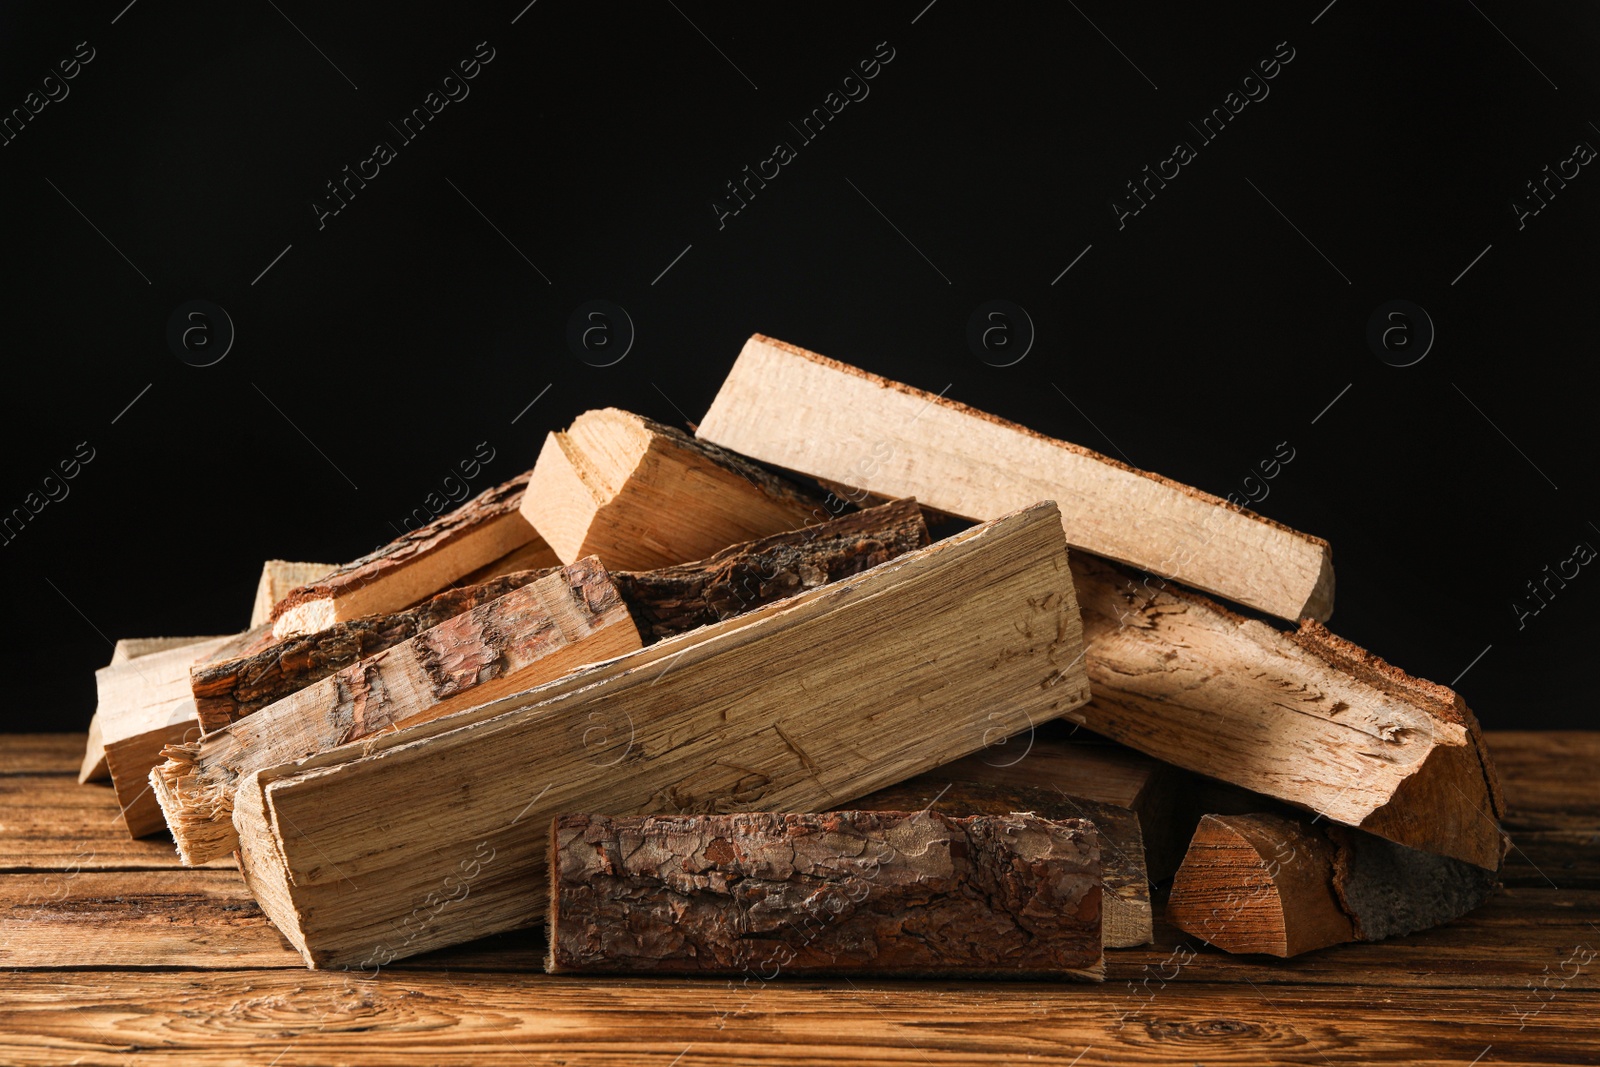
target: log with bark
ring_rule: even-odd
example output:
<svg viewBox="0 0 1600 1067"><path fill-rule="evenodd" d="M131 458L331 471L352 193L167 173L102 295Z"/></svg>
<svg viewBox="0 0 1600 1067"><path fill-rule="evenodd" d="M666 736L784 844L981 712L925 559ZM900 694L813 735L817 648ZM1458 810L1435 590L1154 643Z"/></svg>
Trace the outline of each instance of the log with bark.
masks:
<svg viewBox="0 0 1600 1067"><path fill-rule="evenodd" d="M272 610L273 635L278 638L325 629L337 622L368 615L393 612L416 603L474 571L540 539L519 512L530 475L526 473L487 490L455 510L314 581L291 590ZM553 566L559 563L552 553L539 566Z"/></svg>
<svg viewBox="0 0 1600 1067"><path fill-rule="evenodd" d="M1104 972L1101 938L1100 846L1094 825L1079 819L1056 821L1022 813L957 818L929 811L910 813L850 810L816 814L743 814L617 818L595 815L558 816L551 829L547 971L552 973L707 974L759 977L860 974L1102 979Z"/></svg>
<svg viewBox="0 0 1600 1067"><path fill-rule="evenodd" d="M185 865L199 865L232 852L237 842L232 822L233 794L238 778L260 768L274 766L392 730L443 717L456 710L524 690L578 667L638 649L641 642L626 608L597 559L589 558L559 569L461 613L448 616L409 639L359 661L201 740L166 747L163 764L150 770L149 779Z"/></svg>
<svg viewBox="0 0 1600 1067"><path fill-rule="evenodd" d="M264 563L253 603L249 626L254 628L270 622L273 608L295 588L312 582L336 569L336 565L332 564L269 560Z"/></svg>
<svg viewBox="0 0 1600 1067"><path fill-rule="evenodd" d="M968 519L983 520L1043 498L1059 502L1070 545L1150 570L1284 619L1328 618L1333 604L1333 573L1328 542L1280 525L1228 501L921 390L897 383L783 342L756 334L748 341L695 433L700 437L765 462L822 480L892 497L915 496L924 506Z"/></svg>
<svg viewBox="0 0 1600 1067"><path fill-rule="evenodd" d="M1295 805L1405 845L1498 870L1505 846L1498 825L1505 805L1474 714L1457 694L1445 687L1412 677L1306 619L1293 634L1238 616L1202 596L1154 579L1139 579L1081 553L1071 560L1086 633L1086 661L1096 699L1069 717L1089 729L1165 761Z"/></svg>
<svg viewBox="0 0 1600 1067"><path fill-rule="evenodd" d="M704 558L728 545L792 529L831 517L821 501L737 455L691 437L674 428L615 408L583 412L565 432L550 432L537 460L521 512L563 561L594 554L612 571L652 569Z"/></svg>
<svg viewBox="0 0 1600 1067"><path fill-rule="evenodd" d="M1460 917L1486 901L1498 884L1495 874L1476 865L1409 848L1348 827L1270 814L1206 815L1201 821L1184 862L1174 880L1167 910L1168 920L1186 932L1232 953L1261 953L1285 957L1344 942L1377 940L1424 930Z"/></svg>
<svg viewBox="0 0 1600 1067"><path fill-rule="evenodd" d="M828 810L1068 711L1087 699L1078 616L1057 507L1047 502L898 557L844 582L831 583L568 675L513 697L248 776L239 782L234 811L242 869L264 911L313 967L365 966L544 921L547 832L553 816L574 810L614 813Z"/></svg>

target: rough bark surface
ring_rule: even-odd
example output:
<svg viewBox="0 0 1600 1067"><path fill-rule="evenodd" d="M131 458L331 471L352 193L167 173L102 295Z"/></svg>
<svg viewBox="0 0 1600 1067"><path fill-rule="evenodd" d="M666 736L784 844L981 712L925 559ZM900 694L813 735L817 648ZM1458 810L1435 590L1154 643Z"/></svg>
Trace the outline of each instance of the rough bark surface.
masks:
<svg viewBox="0 0 1600 1067"><path fill-rule="evenodd" d="M554 820L551 839L550 971L741 975L856 973L1100 978L1103 974L1100 923L1099 845L1094 825L1082 820L1052 821L1026 815L952 817L934 813L845 811L820 814L751 814L619 818L571 814Z"/></svg>
<svg viewBox="0 0 1600 1067"><path fill-rule="evenodd" d="M614 572L612 577L632 613L641 634L649 641L683 632L866 570L890 559L929 544L929 532L915 500L904 500L849 514L819 524L730 547L705 560L646 571Z"/></svg>
<svg viewBox="0 0 1600 1067"><path fill-rule="evenodd" d="M202 730L208 734L364 659L411 638L455 616L496 599L553 572L554 568L516 572L475 585L445 591L414 607L386 615L367 616L338 623L318 633L295 635L253 653L221 661L202 662L191 669L191 682Z"/></svg>

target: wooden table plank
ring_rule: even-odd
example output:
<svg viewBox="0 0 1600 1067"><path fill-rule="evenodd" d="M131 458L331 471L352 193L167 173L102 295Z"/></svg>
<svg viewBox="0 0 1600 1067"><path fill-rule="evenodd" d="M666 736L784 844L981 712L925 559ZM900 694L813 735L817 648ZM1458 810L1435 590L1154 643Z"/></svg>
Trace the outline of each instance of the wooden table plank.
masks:
<svg viewBox="0 0 1600 1067"><path fill-rule="evenodd" d="M43 733L39 734L0 734L0 775L15 774L76 774L82 761L87 741L87 733Z"/></svg>
<svg viewBox="0 0 1600 1067"><path fill-rule="evenodd" d="M118 869L170 869L179 865L172 839L166 833L133 841L122 827L115 794L109 783L77 784L74 773L0 774L0 871ZM211 862L210 867L234 868L232 859Z"/></svg>
<svg viewBox="0 0 1600 1067"><path fill-rule="evenodd" d="M1506 825L1515 838L1520 831L1589 829L1600 830L1600 776L1593 772L1600 764L1600 731L1553 731L1549 732L1499 731L1486 734L1487 747L1502 777L1508 807Z"/></svg>

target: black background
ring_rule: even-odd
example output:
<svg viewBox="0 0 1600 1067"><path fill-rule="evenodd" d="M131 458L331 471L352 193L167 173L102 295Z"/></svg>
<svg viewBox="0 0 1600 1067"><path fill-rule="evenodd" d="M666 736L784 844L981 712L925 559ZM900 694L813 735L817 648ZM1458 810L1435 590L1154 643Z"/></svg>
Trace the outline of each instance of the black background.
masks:
<svg viewBox="0 0 1600 1067"><path fill-rule="evenodd" d="M1520 628L1515 604L1529 580L1600 538L1591 455L1594 247L1600 179L1586 168L1520 229L1511 200L1582 140L1599 146L1595 8L1571 4L1278 3L1253 5L798 5L778 11L701 2L402 5L113 2L7 6L0 18L0 109L8 112L84 40L95 57L0 155L6 389L0 512L10 513L84 440L96 458L1 551L6 597L0 725L19 730L82 728L113 638L242 628L263 557L342 561L376 547L485 440L495 452L475 490L530 467L544 434L589 407L616 405L679 424L700 418L747 335L763 331L1226 495L1285 442L1295 451L1257 510L1333 542L1339 583L1333 629L1420 675L1459 686L1488 727L1593 726L1587 692L1599 578L1584 570ZM484 40L495 54L470 87L320 230L312 202ZM1109 201L1171 149L1282 41L1295 58L1121 230ZM600 369L577 359L565 343L568 314L593 298L625 306L638 332L626 360ZM165 343L168 315L193 298L222 305L238 331L227 359L204 369L184 364ZM1038 337L1021 363L995 368L967 349L968 315L991 298L1026 307ZM1423 362L1397 369L1366 345L1368 315L1394 298L1425 307L1438 336ZM812 144L789 129L882 41L895 56ZM799 156L720 230L711 201L783 139Z"/></svg>

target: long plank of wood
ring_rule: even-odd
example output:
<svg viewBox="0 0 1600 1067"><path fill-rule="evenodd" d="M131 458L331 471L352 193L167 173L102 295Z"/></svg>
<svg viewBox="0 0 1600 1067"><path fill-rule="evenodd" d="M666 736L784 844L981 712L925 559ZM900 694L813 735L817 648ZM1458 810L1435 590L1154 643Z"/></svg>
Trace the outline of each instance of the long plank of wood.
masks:
<svg viewBox="0 0 1600 1067"><path fill-rule="evenodd" d="M166 748L166 762L150 771L150 783L185 865L200 864L231 853L237 845L232 820L234 786L242 776L392 730L446 716L453 711L528 689L586 663L606 660L642 647L626 606L599 561L591 556L442 620L405 641L356 662L199 741Z"/></svg>
<svg viewBox="0 0 1600 1067"><path fill-rule="evenodd" d="M611 407L582 413L565 432L550 432L537 459L521 512L563 561L596 554L611 571L652 569L704 558L728 545L796 528L830 516L822 502L742 458L671 427Z"/></svg>
<svg viewBox="0 0 1600 1067"><path fill-rule="evenodd" d="M109 666L118 666L138 657L198 643L209 639L201 637L159 637L153 638L121 639L115 643ZM110 781L110 773L106 763L104 741L102 734L100 713L98 706L88 726L88 735L78 775L80 785L91 781Z"/></svg>
<svg viewBox="0 0 1600 1067"><path fill-rule="evenodd" d="M1458 918L1487 901L1496 886L1495 875L1469 863L1409 849L1358 830L1265 814L1202 817L1184 864L1175 877L1167 911L1168 920L1187 932L1231 953L1263 953L1284 958L1350 941L1373 941L1423 930Z"/></svg>
<svg viewBox="0 0 1600 1067"><path fill-rule="evenodd" d="M461 506L314 581L291 590L272 610L273 633L277 638L324 629L334 623L367 615L394 612L422 600L475 570L539 539L519 512L530 475L526 473L487 490ZM541 566L558 565L553 553Z"/></svg>
<svg viewBox="0 0 1600 1067"><path fill-rule="evenodd" d="M1154 937L1149 881L1140 817L1131 807L1134 797L1146 789L1126 790L1127 779L1095 780L1096 765L1109 762L1116 773L1130 771L1142 763L1153 770L1164 765L1127 751L1106 746L1034 739L1024 757L1012 760L1000 745L857 799L851 807L880 811L935 811L955 816L985 815L1030 812L1049 820L1089 819L1099 832L1102 875L1101 928L1105 948L1124 948L1148 943ZM1127 763L1094 759L1101 749L1129 756ZM1068 791L1080 787L1116 798L1108 802Z"/></svg>
<svg viewBox="0 0 1600 1067"><path fill-rule="evenodd" d="M1027 814L948 816L939 813L850 810L816 814L753 813L619 818L582 814L557 817L550 831L550 973L749 975L879 974L1102 979L1100 836L1085 820L1054 821Z"/></svg>
<svg viewBox="0 0 1600 1067"><path fill-rule="evenodd" d="M1165 584L1140 581L1082 553L1071 562L1083 612L1087 664L1096 699L1071 717L1085 727L1160 759L1290 803L1409 846L1498 869L1504 849L1498 821L1505 810L1496 775L1472 711L1451 689L1408 676L1308 619L1293 635L1235 615L1204 597Z"/></svg>
<svg viewBox="0 0 1600 1067"><path fill-rule="evenodd" d="M259 580L251 612L249 627L253 628L270 622L273 607L293 589L312 582L337 568L334 564L275 560L265 560Z"/></svg>
<svg viewBox="0 0 1600 1067"><path fill-rule="evenodd" d="M755 335L747 342L698 429L697 436L768 463L821 479L892 497L913 496L930 508L980 521L1040 499L1053 499L1061 506L1068 542L1074 547L1145 569L1284 619L1326 619L1332 611L1334 578L1328 542L1282 526L1228 501L927 392L906 386L771 338Z"/></svg>
<svg viewBox="0 0 1600 1067"><path fill-rule="evenodd" d="M189 684L189 667L197 660L232 640L226 636L145 655L96 671L100 736L105 749L108 770L130 835L136 837L160 831L165 825L158 805L148 786L149 770L159 762L162 747L198 737L198 722Z"/></svg>
<svg viewBox="0 0 1600 1067"><path fill-rule="evenodd" d="M1056 506L1046 502L889 561L861 574L579 671L514 698L371 740L371 754L353 760L341 751L256 773L239 784L234 813L244 871L262 907L315 967L401 956L543 921L546 838L551 817L574 810L626 815L666 811L701 813L762 807L796 811L825 809L984 747L997 709L1024 723L1055 717L1087 700L1077 611ZM469 896L453 901L468 871Z"/></svg>
<svg viewBox="0 0 1600 1067"><path fill-rule="evenodd" d="M1600 994L1571 989L1557 994L1520 1029L1521 1007L1470 989L1422 990L1395 997L1364 986L1276 987L1262 992L1243 985L1196 983L1167 988L1144 1019L1119 1024L1123 996L1115 986L1025 982L913 982L862 978L851 982L597 981L593 978L447 972L387 974L372 982L353 974L258 971L198 974L104 970L10 974L0 1006L0 1060L13 1063L119 1063L135 1052L140 1062L217 1067L247 1062L293 1067L317 1064L525 1067L531 1063L588 1067L717 1067L730 1063L807 1067L1037 1064L1041 1067L1098 1067L1134 1063L1178 1067L1206 1064L1287 1064L1303 1067L1386 1064L1455 1067L1473 1064L1571 1065L1600 1059Z"/></svg>

